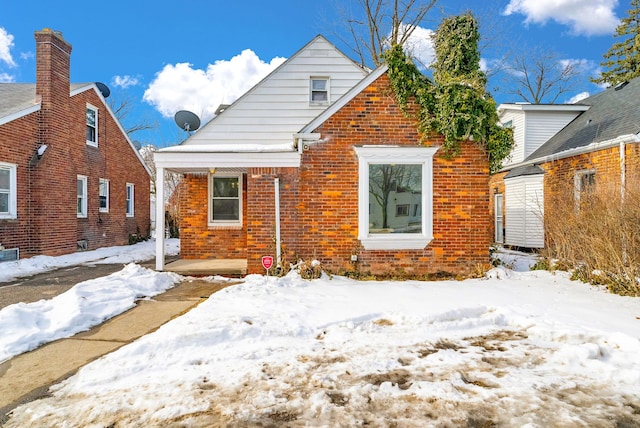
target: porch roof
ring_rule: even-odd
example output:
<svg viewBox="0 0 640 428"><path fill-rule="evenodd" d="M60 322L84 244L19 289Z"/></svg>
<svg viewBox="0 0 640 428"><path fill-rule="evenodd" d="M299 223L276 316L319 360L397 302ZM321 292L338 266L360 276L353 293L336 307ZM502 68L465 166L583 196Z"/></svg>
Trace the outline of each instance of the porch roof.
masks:
<svg viewBox="0 0 640 428"><path fill-rule="evenodd" d="M300 167L300 153L294 147L292 142L285 144L245 144L223 145L216 144L198 145L184 145L166 148L154 153L154 160L157 168L163 168L167 170L178 172L203 172L213 168L238 168L261 167Z"/></svg>

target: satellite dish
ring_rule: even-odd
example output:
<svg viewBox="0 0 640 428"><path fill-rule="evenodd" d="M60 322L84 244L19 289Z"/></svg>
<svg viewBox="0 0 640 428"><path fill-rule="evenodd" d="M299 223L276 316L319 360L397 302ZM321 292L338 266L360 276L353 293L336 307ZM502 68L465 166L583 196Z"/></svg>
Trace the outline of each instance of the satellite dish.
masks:
<svg viewBox="0 0 640 428"><path fill-rule="evenodd" d="M200 120L197 115L189 111L182 110L175 113L174 119L177 125L184 130L188 132L197 130L200 126Z"/></svg>
<svg viewBox="0 0 640 428"><path fill-rule="evenodd" d="M137 150L139 151L141 149L142 145L139 141L135 140L131 142L133 143L133 144L136 149Z"/></svg>
<svg viewBox="0 0 640 428"><path fill-rule="evenodd" d="M96 85L98 89L101 93L104 98L108 98L110 94L110 89L103 83L99 82L95 82Z"/></svg>

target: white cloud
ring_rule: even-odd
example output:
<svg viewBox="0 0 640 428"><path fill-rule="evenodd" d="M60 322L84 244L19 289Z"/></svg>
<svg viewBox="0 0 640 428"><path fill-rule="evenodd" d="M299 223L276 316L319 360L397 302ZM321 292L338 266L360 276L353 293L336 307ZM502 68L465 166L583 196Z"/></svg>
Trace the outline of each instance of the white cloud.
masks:
<svg viewBox="0 0 640 428"><path fill-rule="evenodd" d="M435 61L435 53L432 38L434 31L420 27L416 27L404 47L407 54L415 58L418 62L426 67L430 66Z"/></svg>
<svg viewBox="0 0 640 428"><path fill-rule="evenodd" d="M590 93L585 91L578 94L577 94L573 97L567 101L567 104L573 104L578 102L590 96Z"/></svg>
<svg viewBox="0 0 640 428"><path fill-rule="evenodd" d="M0 83L11 83L15 81L14 76L8 74L3 72L0 72Z"/></svg>
<svg viewBox="0 0 640 428"><path fill-rule="evenodd" d="M286 58L276 57L267 63L263 61L249 48L229 60L220 60L208 65L206 70L195 69L188 63L169 64L157 73L154 80L145 91L143 99L155 107L164 117L172 117L179 110L189 110L199 115L204 122L213 117L215 111L220 104L228 104L233 102L279 65L284 62Z"/></svg>
<svg viewBox="0 0 640 428"><path fill-rule="evenodd" d="M572 33L585 36L595 35L612 34L619 23L619 19L615 15L614 9L619 0L511 0L503 12L504 15L521 14L525 16L525 23L545 24L548 20L552 20L570 27Z"/></svg>
<svg viewBox="0 0 640 428"><path fill-rule="evenodd" d="M137 86L139 83L139 79L135 77L127 75L121 76L117 75L113 77L112 81L112 85L118 87L125 89L132 86Z"/></svg>
<svg viewBox="0 0 640 428"><path fill-rule="evenodd" d="M13 67L16 65L14 60L10 52L10 48L14 46L13 40L14 36L8 33L4 28L0 27L0 61L5 63L9 66Z"/></svg>

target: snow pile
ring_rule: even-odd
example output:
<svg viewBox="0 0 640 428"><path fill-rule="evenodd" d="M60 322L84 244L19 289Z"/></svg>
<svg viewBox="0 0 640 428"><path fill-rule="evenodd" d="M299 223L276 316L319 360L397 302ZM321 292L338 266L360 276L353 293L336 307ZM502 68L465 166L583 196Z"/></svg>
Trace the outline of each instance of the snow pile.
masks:
<svg viewBox="0 0 640 428"><path fill-rule="evenodd" d="M0 282L7 282L15 279L65 267L91 263L102 264L106 263L111 264L147 261L155 257L155 240L149 240L132 245L111 247L106 247L95 250L75 253L62 256L36 256L11 262L4 262L0 264ZM179 253L179 239L166 239L165 244L165 255L175 255Z"/></svg>
<svg viewBox="0 0 640 428"><path fill-rule="evenodd" d="M152 333L84 367L77 374L53 388L53 396L17 408L5 426L57 426L408 426L640 426L640 300L608 294L600 289L569 280L565 273L517 272L502 268L492 271L489 280L422 282L360 282L338 277L307 281L293 274L281 279L250 275L243 284L227 287L185 314Z"/></svg>
<svg viewBox="0 0 640 428"><path fill-rule="evenodd" d="M11 305L0 310L0 362L49 342L87 330L96 325L135 306L135 300L154 296L172 287L184 277L171 273L158 273L132 263L127 265L120 271L107 276L79 283L66 292L51 299L30 303L20 303Z"/></svg>

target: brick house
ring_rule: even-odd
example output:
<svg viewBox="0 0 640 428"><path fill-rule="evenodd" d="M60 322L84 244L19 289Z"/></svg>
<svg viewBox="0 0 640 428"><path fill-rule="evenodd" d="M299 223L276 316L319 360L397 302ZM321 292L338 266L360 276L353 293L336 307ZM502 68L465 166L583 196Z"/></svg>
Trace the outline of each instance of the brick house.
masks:
<svg viewBox="0 0 640 428"><path fill-rule="evenodd" d="M85 249L127 244L132 234L148 235L150 223L150 172L108 105L102 93L107 88L96 83L70 84L70 63L71 45L57 32L45 29L35 32L36 48L36 84L0 83L0 240L2 260L44 255L62 255Z"/></svg>
<svg viewBox="0 0 640 428"><path fill-rule="evenodd" d="M572 105L551 105L505 104L499 106L499 114L504 125L513 127L516 144L512 157L500 172L491 177L490 188L494 199L489 208L494 219L494 241L508 246L534 249L545 247L545 227L550 226L558 212L559 196L571 195L571 204L579 203L581 193L597 182L614 186L623 194L627 185L638 185L636 180L640 170L640 79L637 78L618 86L612 87Z"/></svg>
<svg viewBox="0 0 640 428"><path fill-rule="evenodd" d="M163 149L155 154L156 169L184 173L185 185L181 194L181 257L187 259L245 259L247 273L262 273L261 256L272 255L280 263L316 260L333 272L357 271L378 274L400 273L415 275L443 272L464 274L489 260L490 218L487 212L489 172L487 155L473 143L464 144L460 156L448 160L438 150L441 140L430 140L421 145L416 122L403 116L390 86L385 66L370 72L356 65L322 37L318 36L237 101L179 146ZM302 110L307 114L278 133L268 131L269 123L259 115L270 116L271 123L281 123ZM258 127L235 145L228 142L246 130L246 125L238 125L245 116ZM263 98L272 106L286 106L284 111L260 113L255 105ZM159 237L156 269L164 269L163 242ZM285 96L274 87L298 88Z"/></svg>

